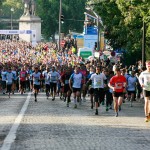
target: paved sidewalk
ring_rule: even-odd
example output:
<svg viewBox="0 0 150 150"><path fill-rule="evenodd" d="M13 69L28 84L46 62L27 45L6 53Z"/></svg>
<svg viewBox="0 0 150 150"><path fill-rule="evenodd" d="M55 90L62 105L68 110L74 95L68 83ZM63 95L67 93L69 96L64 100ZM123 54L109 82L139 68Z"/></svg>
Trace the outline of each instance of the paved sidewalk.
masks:
<svg viewBox="0 0 150 150"><path fill-rule="evenodd" d="M94 116L95 110L91 110L90 106L89 97L85 103L84 101L80 107L79 104L77 109L73 109L73 102L68 109L65 103L58 98L54 101L46 99L45 94L41 93L38 96L38 101L36 104L32 95L29 105L24 117L18 129L17 134L15 141L11 146L11 150L137 150L145 150L149 149L150 145L150 122L145 124L144 119L144 115L143 104L135 102L133 108L131 108L129 102L123 104L121 113L119 111L119 117L114 117L114 110L105 111L105 107L101 106L99 109L99 116Z"/></svg>

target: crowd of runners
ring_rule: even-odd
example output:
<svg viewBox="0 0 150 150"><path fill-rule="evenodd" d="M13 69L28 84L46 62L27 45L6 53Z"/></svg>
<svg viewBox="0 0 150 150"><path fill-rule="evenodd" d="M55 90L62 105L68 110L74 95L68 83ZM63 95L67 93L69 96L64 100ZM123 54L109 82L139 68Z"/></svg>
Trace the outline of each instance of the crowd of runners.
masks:
<svg viewBox="0 0 150 150"><path fill-rule="evenodd" d="M139 99L143 96L145 100L145 120L146 122L150 121L150 62L148 59L146 62L146 67L141 68L141 63L140 61L133 65L129 67L124 66L119 62L115 64L110 62L94 58L88 60L84 60L80 57L75 54L71 50L74 45L72 44L66 43L65 48L60 51L57 50L57 45L53 43L40 43L33 47L31 43L16 41L2 40L0 43L0 87L3 95L9 94L8 95L10 99L11 95L19 92L23 95L26 91L31 91L34 93L35 101L36 103L38 100L38 95L39 91L45 93L47 99L55 100L55 96L59 95L60 99L66 102L67 108L73 99L75 109L85 101L87 96L90 96L91 109L95 109L95 115L98 115L98 111L100 106L106 103L106 111L108 111L114 107L115 112L115 116L118 117L118 112L121 111L121 107L122 103L126 100L130 101L130 106L133 107L134 106L133 102Z"/></svg>

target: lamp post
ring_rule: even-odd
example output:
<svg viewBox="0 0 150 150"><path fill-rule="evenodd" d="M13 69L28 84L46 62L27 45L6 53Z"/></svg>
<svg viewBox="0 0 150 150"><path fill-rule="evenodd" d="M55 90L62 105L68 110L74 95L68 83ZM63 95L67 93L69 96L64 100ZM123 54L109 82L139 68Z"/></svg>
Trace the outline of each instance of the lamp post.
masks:
<svg viewBox="0 0 150 150"><path fill-rule="evenodd" d="M144 68L145 64L145 52L146 38L146 28L144 20L143 21L143 31L142 44L142 65Z"/></svg>
<svg viewBox="0 0 150 150"><path fill-rule="evenodd" d="M87 10L91 10L94 14L96 16L97 28L97 50L100 50L100 39L101 41L100 34L100 20L102 25L102 22L99 15L97 15L97 13L90 7L86 7Z"/></svg>
<svg viewBox="0 0 150 150"><path fill-rule="evenodd" d="M59 43L58 48L60 52L61 46L61 42L60 44L61 40L61 22L62 8L62 0L60 0L60 4L59 15Z"/></svg>
<svg viewBox="0 0 150 150"><path fill-rule="evenodd" d="M11 10L11 31L13 28L13 20L12 15L14 11L14 8L9 9Z"/></svg>

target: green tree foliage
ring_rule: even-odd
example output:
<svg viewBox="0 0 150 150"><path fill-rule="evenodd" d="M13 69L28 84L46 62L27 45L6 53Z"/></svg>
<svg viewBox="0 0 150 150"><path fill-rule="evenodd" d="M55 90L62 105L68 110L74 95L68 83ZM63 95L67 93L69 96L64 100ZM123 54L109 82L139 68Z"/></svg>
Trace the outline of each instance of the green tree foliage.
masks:
<svg viewBox="0 0 150 150"><path fill-rule="evenodd" d="M142 39L143 25L143 21L145 22L146 26L146 57L150 59L150 50L148 49L150 46L150 1L148 0L97 0L89 0L88 3L93 4L94 9L101 17L103 21L104 25L104 30L105 30L107 34L105 35L108 40L110 44L114 49L119 48L123 48L127 50L127 58L129 59L128 63L130 64L136 61L137 60L141 59ZM135 56L136 54L136 57L132 57Z"/></svg>
<svg viewBox="0 0 150 150"><path fill-rule="evenodd" d="M83 22L78 21L80 20L84 20L84 18L85 4L86 0L62 0L62 13L64 16L64 22L62 25L62 33L63 31L66 35L67 34L69 30L75 30L78 32L82 32L83 30ZM36 0L37 4L38 2L37 9L37 13L42 19L43 20L42 25L42 32L47 38L51 36L54 36L55 33L58 33L59 17L59 0Z"/></svg>
<svg viewBox="0 0 150 150"><path fill-rule="evenodd" d="M1 17L6 18L10 18L11 10L11 8L14 8L13 17L16 19L20 18L21 14L22 16L23 10L23 5L22 0L2 0L2 4L1 11L2 13Z"/></svg>

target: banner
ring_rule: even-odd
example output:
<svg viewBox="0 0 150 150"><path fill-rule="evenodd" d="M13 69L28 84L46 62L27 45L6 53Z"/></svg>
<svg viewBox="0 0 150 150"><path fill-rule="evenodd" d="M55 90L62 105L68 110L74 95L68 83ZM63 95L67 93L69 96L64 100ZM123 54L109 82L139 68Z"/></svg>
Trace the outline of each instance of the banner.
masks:
<svg viewBox="0 0 150 150"><path fill-rule="evenodd" d="M31 33L35 30L0 30L0 34L10 35L21 34L33 34Z"/></svg>

